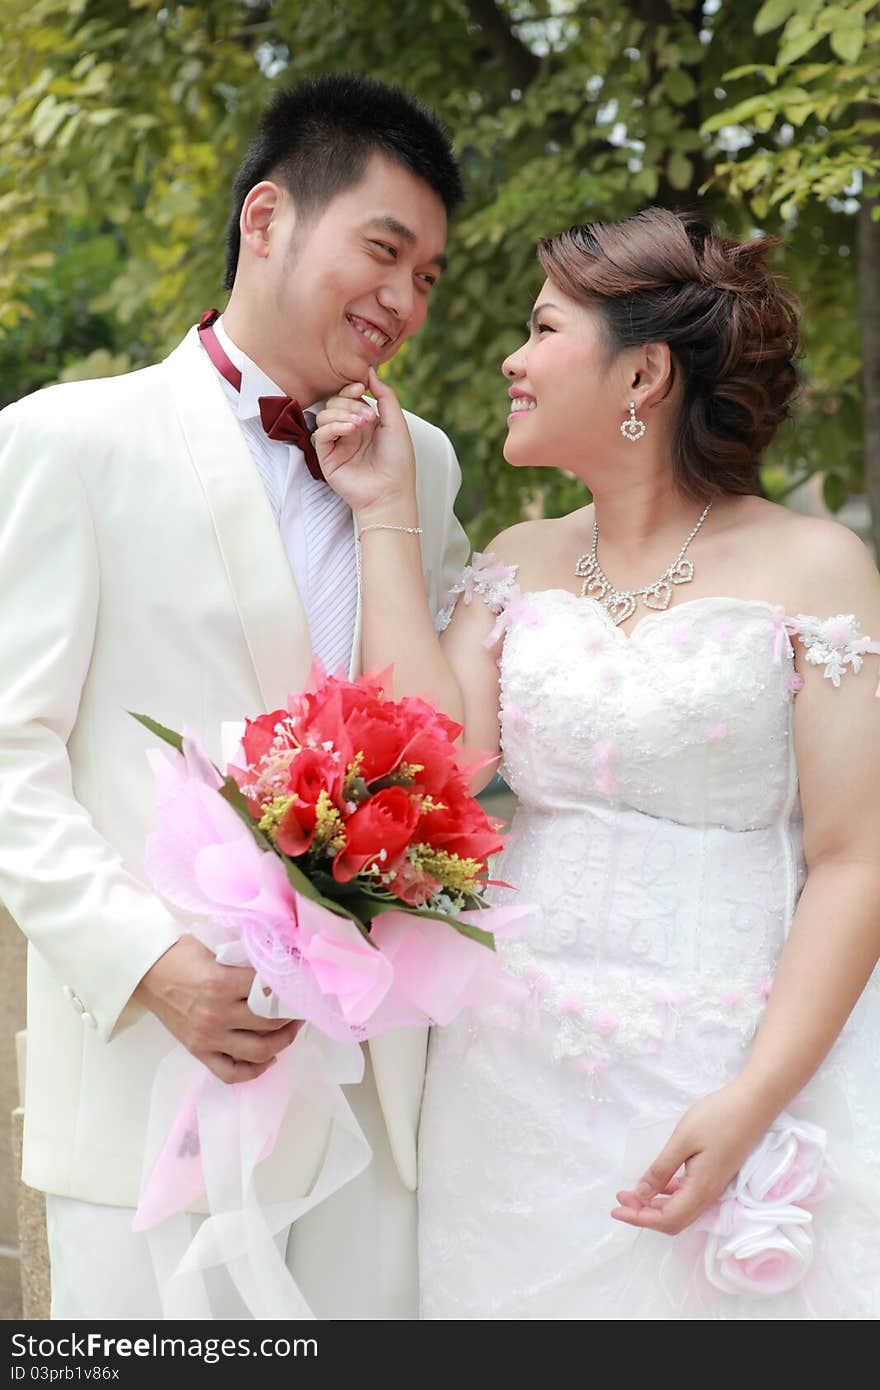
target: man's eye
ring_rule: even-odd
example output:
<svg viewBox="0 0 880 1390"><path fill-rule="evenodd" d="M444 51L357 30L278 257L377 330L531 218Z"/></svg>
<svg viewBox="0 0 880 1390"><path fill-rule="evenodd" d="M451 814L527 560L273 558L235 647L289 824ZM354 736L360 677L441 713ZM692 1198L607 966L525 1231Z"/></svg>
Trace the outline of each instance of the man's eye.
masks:
<svg viewBox="0 0 880 1390"><path fill-rule="evenodd" d="M379 248L394 259L397 259L397 248L391 245L374 239L371 244Z"/></svg>
<svg viewBox="0 0 880 1390"><path fill-rule="evenodd" d="M417 276L421 281L429 287L433 287L437 282L437 277L428 273L422 273Z"/></svg>

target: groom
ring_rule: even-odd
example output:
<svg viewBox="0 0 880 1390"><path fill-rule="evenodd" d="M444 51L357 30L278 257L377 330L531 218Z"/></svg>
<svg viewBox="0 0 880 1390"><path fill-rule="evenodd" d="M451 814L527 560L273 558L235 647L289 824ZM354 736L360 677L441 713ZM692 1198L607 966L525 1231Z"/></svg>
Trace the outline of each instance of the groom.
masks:
<svg viewBox="0 0 880 1390"><path fill-rule="evenodd" d="M125 711L145 710L169 726L198 725L218 762L220 723L279 706L307 682L314 655L330 670L359 670L359 602L352 514L322 480L302 411L390 358L421 325L444 262L447 216L463 196L455 159L435 118L399 90L344 73L312 79L278 96L262 119L236 178L227 241L227 309L193 329L164 362L125 377L48 388L0 414L0 899L29 938L28 1037L23 1178L46 1193L55 1319L161 1318L160 1298L144 1236L133 1234L152 1082L161 1060L179 1041L225 1083L254 1079L293 1041L298 1023L258 1018L246 1007L253 972L217 964L145 885L141 856L153 815L148 735ZM375 1154L367 1172L296 1225L287 1244L287 1263L319 1318L415 1317L415 1137L424 1062L424 1035L392 1034L371 1043L364 1081L348 1095ZM409 416L418 462L424 572L436 605L465 559L468 545L451 509L461 478L452 448L440 430ZM291 1199L309 1192L327 1140L327 1127L302 1113L278 1141L267 1180ZM249 1317L220 1271L210 1292L212 1317Z"/></svg>

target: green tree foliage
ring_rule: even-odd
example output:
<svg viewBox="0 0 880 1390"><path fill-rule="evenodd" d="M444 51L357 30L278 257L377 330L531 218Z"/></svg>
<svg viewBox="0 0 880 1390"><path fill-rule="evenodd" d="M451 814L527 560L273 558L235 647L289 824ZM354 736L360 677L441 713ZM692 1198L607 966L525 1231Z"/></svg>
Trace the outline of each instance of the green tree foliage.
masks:
<svg viewBox="0 0 880 1390"><path fill-rule="evenodd" d="M207 305L219 302L228 189L247 134L273 89L307 73L351 67L400 83L442 113L462 158L470 199L451 232L451 265L424 331L395 360L390 372L406 404L439 423L454 439L466 473L461 511L478 544L529 508L556 514L581 500L577 485L556 471L510 470L501 457L506 400L498 367L518 341L541 276L533 252L538 238L577 221L621 217L646 205L701 206L735 233L790 224L791 244L781 262L805 301L810 338L804 413L775 449L766 476L775 489L816 469L835 474L837 491L859 487L859 350L854 318L853 223L844 182L823 193L817 171L808 200L795 187L777 200L777 181L794 173L776 159L790 151L772 120L742 113L712 125L721 109L790 84L765 74L782 66L772 21L788 25L808 6L749 0L361 0L203 0L2 0L0 24L0 336L45 347L42 375L15 372L11 352L0 346L3 400L87 356L83 371L122 369L166 351ZM82 344L64 327L59 341L45 335L45 310L61 286L60 266L77 238L115 248L111 276L98 256L93 294L75 320L91 323L99 338ZM873 6L829 6L863 14L866 39L858 52L842 21L820 40L827 81L837 94L867 65ZM865 131L833 112L821 118L826 159L856 165ZM716 164L736 166L759 153L772 161L748 190L736 190L731 168L714 180ZM761 142L732 159L730 130L745 131L750 120ZM800 74L801 106L819 90L820 75ZM822 139L819 115L805 117L797 128ZM747 66L733 91L723 74ZM774 109L791 124L791 101ZM763 193L767 206L760 216L752 200Z"/></svg>
<svg viewBox="0 0 880 1390"><path fill-rule="evenodd" d="M722 162L716 172L721 188L763 225L781 228L789 245L789 263L796 267L807 311L806 322L810 369L795 444L794 470L802 475L821 471L825 503L836 512L852 492L865 489L870 500L875 551L880 556L880 203L880 0L847 0L832 5L820 0L765 0L754 17L755 34L775 37L772 61L738 66L723 79L740 97L703 123L706 135L737 132L741 147L736 157Z"/></svg>

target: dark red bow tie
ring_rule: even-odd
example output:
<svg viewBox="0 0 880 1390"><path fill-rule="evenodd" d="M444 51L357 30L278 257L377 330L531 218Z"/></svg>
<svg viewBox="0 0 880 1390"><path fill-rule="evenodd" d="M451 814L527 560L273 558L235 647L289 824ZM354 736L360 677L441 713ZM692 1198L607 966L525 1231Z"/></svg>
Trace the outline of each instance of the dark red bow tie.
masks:
<svg viewBox="0 0 880 1390"><path fill-rule="evenodd" d="M311 438L312 430L305 415L298 402L289 396L261 396L258 400L262 424L269 438L296 445L302 451L311 476L317 480L324 479L320 464ZM212 325L219 316L219 311L212 309L202 315L199 326L200 339L216 369L238 392L241 388L242 376L222 347Z"/></svg>

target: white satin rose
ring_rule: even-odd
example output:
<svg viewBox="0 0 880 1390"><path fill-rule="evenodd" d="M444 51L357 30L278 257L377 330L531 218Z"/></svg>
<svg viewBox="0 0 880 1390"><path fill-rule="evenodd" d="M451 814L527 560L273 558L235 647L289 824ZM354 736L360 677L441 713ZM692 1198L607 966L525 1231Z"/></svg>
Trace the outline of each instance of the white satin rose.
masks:
<svg viewBox="0 0 880 1390"><path fill-rule="evenodd" d="M823 1197L830 1187L824 1174L826 1131L783 1113L752 1152L720 1200L703 1221L708 1233L703 1262L708 1280L719 1290L741 1296L770 1297L790 1290L805 1276L814 1255L813 1217L805 1205Z"/></svg>

